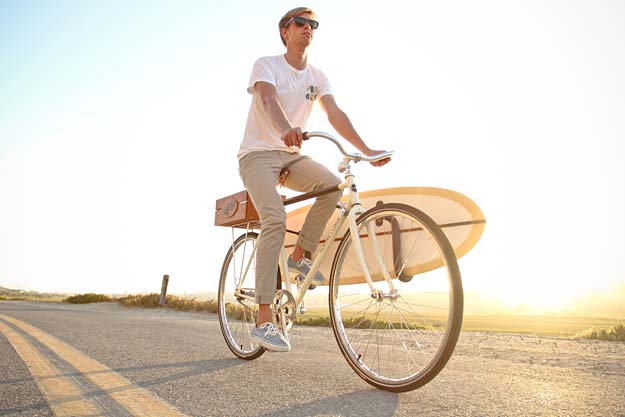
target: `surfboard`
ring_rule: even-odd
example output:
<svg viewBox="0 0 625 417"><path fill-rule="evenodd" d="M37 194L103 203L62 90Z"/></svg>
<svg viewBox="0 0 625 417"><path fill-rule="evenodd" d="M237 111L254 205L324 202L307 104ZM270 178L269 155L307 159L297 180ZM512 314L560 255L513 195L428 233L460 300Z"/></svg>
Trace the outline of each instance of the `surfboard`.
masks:
<svg viewBox="0 0 625 417"><path fill-rule="evenodd" d="M415 207L429 215L442 229L453 247L457 258L461 258L475 246L481 237L485 227L485 218L481 210L476 203L466 196L458 192L442 188L424 187L404 187L373 190L359 193L361 203L366 211L380 203L401 203ZM442 265L441 261L433 262L429 259L416 259L411 260L411 264L405 266L405 273L411 276L437 268ZM288 212L286 222L288 231L299 231L312 204ZM333 255L348 227L345 221L334 242L321 241L313 255L313 260L324 244L331 244L329 255ZM330 276L333 256L326 256L319 269L328 280ZM292 251L297 239L297 234L287 232L284 245L288 254ZM327 224L320 238L325 240L339 215L336 211ZM347 280L342 277L342 282L363 282L363 278L356 275ZM347 202L348 195L344 195L341 200Z"/></svg>

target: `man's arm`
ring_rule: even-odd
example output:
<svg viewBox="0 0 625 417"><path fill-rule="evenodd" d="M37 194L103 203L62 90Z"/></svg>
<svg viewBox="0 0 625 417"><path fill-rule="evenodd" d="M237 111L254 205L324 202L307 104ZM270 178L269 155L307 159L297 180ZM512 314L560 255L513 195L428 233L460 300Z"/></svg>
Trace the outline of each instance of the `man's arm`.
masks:
<svg viewBox="0 0 625 417"><path fill-rule="evenodd" d="M322 108L326 114L330 123L338 133L364 154L368 156L376 155L383 152L382 150L373 150L368 147L356 131L348 117L337 105L333 95L328 94L321 97L320 102ZM381 166L389 162L390 158L371 163L375 166Z"/></svg>
<svg viewBox="0 0 625 417"><path fill-rule="evenodd" d="M259 80L254 87L256 92L260 97L263 110L267 115L278 132L280 132L281 138L287 146L294 146L301 147L303 136L301 127L293 127L287 117L278 99L277 93L274 85Z"/></svg>

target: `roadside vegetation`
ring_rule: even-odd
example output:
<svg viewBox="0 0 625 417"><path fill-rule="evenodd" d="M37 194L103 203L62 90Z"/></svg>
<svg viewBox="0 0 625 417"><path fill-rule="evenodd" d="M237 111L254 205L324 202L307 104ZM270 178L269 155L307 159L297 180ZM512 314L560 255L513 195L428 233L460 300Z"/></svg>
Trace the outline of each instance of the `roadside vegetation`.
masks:
<svg viewBox="0 0 625 417"><path fill-rule="evenodd" d="M0 294L0 300L11 301L31 301L54 302L58 302L63 301L66 296L65 294L33 294L26 293L22 294Z"/></svg>
<svg viewBox="0 0 625 417"><path fill-rule="evenodd" d="M610 341L621 341L625 342L625 325L621 324L607 328L593 328L576 335L576 338L581 339L592 339Z"/></svg>
<svg viewBox="0 0 625 417"><path fill-rule="evenodd" d="M465 315L463 322L463 331L471 331L524 334L540 336L580 339L588 339L625 342L625 320L604 318L580 317L497 315ZM47 301L60 301L76 304L103 302L115 302L125 307L160 308L158 293L128 295L120 297L91 293L68 296L56 294L8 293L0 293L0 300ZM188 311L217 313L217 302L211 299L207 300L199 300L195 298L168 295L166 308L182 311ZM299 325L331 327L330 319L327 314L327 308L320 307L311 310L304 315L297 315L295 323ZM243 309L236 305L228 305L229 314L244 314ZM372 323L368 322L365 327L374 328L382 326L386 327L386 323ZM352 321L363 318L343 318Z"/></svg>
<svg viewBox="0 0 625 417"><path fill-rule="evenodd" d="M212 300L205 301L197 300L194 298L185 298L172 295L168 295L166 307L180 311L206 311L212 313L217 313L217 302ZM131 306L138 307L153 308L160 307L159 301L161 296L155 292L150 294L145 294L131 295L119 298L116 300L120 305L131 307Z"/></svg>
<svg viewBox="0 0 625 417"><path fill-rule="evenodd" d="M77 304L104 302L116 302L123 306L130 307L155 308L160 307L160 295L156 293L131 295L115 298L100 294L87 293L68 297L62 301L70 303ZM213 300L203 301L192 298L186 298L168 294L167 299L166 307L172 309L180 311L205 311L211 313L217 313L218 307L217 302ZM305 316L298 316L295 321L296 324L301 325L324 327L331 327L330 319L327 315L315 313ZM365 328L387 328L389 324L384 321L373 321L360 317L350 317L343 320L347 325L358 323ZM242 307L228 303L226 307L229 315L236 317L241 318L245 315L245 311ZM401 323L393 323L397 327L401 327Z"/></svg>
<svg viewBox="0 0 625 417"><path fill-rule="evenodd" d="M82 294L70 296L64 299L63 301L68 303L77 304L82 304L102 302L110 302L115 300L107 295L91 293L86 294Z"/></svg>

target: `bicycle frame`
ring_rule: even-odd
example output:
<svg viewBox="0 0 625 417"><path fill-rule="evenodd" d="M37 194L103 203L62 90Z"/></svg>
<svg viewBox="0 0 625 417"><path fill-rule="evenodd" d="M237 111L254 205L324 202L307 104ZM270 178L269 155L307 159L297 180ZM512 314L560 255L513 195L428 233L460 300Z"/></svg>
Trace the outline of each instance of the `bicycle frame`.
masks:
<svg viewBox="0 0 625 417"><path fill-rule="evenodd" d="M337 344L350 367L366 382L378 388L394 392L403 392L415 389L430 381L443 369L453 352L461 329L463 300L461 277L453 247L439 225L423 211L402 202L386 202L362 196L364 203L375 207L363 208L350 166L351 162L365 161L374 163L389 158L393 152L385 152L369 157L358 154L348 154L332 136L321 132L311 132L304 137L322 137L334 142L344 156L338 170L345 178L340 184L287 199L283 203L287 205L339 191L348 190L337 206L338 214L332 222L325 226L327 231L306 276L296 275L294 281L289 270L287 252L293 248L291 236L281 247L278 259L277 277L264 277L274 281L276 291L270 304L273 326L267 326L264 336L254 327L261 313L267 314L267 305L256 306L256 291L253 284L259 224L256 220L251 220L244 235L235 239L225 258L220 275L218 299L220 327L228 347L240 359L253 360L276 347L268 338L281 331L289 349L288 332L295 323L297 313L306 312L305 295L322 266L330 281L328 293L329 317ZM293 229L303 213L298 209L289 219ZM333 260L330 272L326 270L327 260ZM287 228L286 233L300 234ZM246 226L239 223L232 227ZM422 273L418 280L413 277Z"/></svg>
<svg viewBox="0 0 625 417"><path fill-rule="evenodd" d="M287 255L284 246L281 250L280 257L280 269L282 278L285 283L286 289L294 295L296 308L300 308L305 295L330 247L330 243L335 240L342 226L346 220L355 224L355 218L363 212L360 202L358 194L354 185L354 176L347 169L345 181L337 186L339 190L349 189L350 196L347 205L339 202L338 209L341 213L336 220L320 251L313 262L310 270L301 285L297 293L293 293L287 265Z"/></svg>
<svg viewBox="0 0 625 417"><path fill-rule="evenodd" d="M285 205L301 201L338 190L349 190L349 198L346 204L340 203L336 206L340 213L316 258L313 263L309 272L296 293L292 292L292 285L288 270L286 249L282 247L279 259L279 268L282 279L285 283L286 288L294 297L296 308L300 308L306 293L321 264L327 255L330 245L336 238L343 224L347 221L355 250L366 281L373 295L377 293L365 259L361 241L357 228L356 218L365 211L361 205L353 174L351 173L350 166L351 158L345 157L343 162L339 166L339 171L345 173L345 181L331 189L303 194L292 199L285 201ZM382 259L382 255L377 244L372 224L369 224L368 235L373 239L376 250L376 257L382 271L383 277L393 292L395 287ZM257 246L254 246L253 251L243 273L240 281L235 292L239 297L253 299L253 297L242 293L241 289L256 253Z"/></svg>

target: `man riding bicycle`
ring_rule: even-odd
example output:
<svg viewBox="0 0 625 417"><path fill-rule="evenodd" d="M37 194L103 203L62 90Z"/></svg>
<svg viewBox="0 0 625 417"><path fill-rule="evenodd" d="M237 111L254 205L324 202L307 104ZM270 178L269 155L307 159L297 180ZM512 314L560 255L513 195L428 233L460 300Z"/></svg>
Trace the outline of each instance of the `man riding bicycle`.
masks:
<svg viewBox="0 0 625 417"><path fill-rule="evenodd" d="M340 135L367 156L376 155L385 151L370 149L357 133L346 114L337 106L325 73L307 63L307 52L318 24L314 13L310 8L300 7L287 12L279 22L280 37L287 50L285 54L260 58L255 62L247 90L252 96L245 132L238 154L240 175L260 218L262 232L257 249L255 302L259 305L256 327L251 331L254 341L267 349L277 351L290 351L290 342L272 323L270 305L274 297L279 254L286 234L286 212L281 198L276 189L281 173L288 168L288 174L284 179L284 186L297 191L308 192L339 184L341 180L326 168L300 152L303 139L303 131L314 103L318 100L330 123ZM342 194L338 191L318 197L308 213L293 251L288 260L289 271L306 276L311 266L310 254L314 252L324 228ZM314 283L324 283L325 279L319 271L314 279ZM390 160L386 159L371 164L380 167Z"/></svg>

